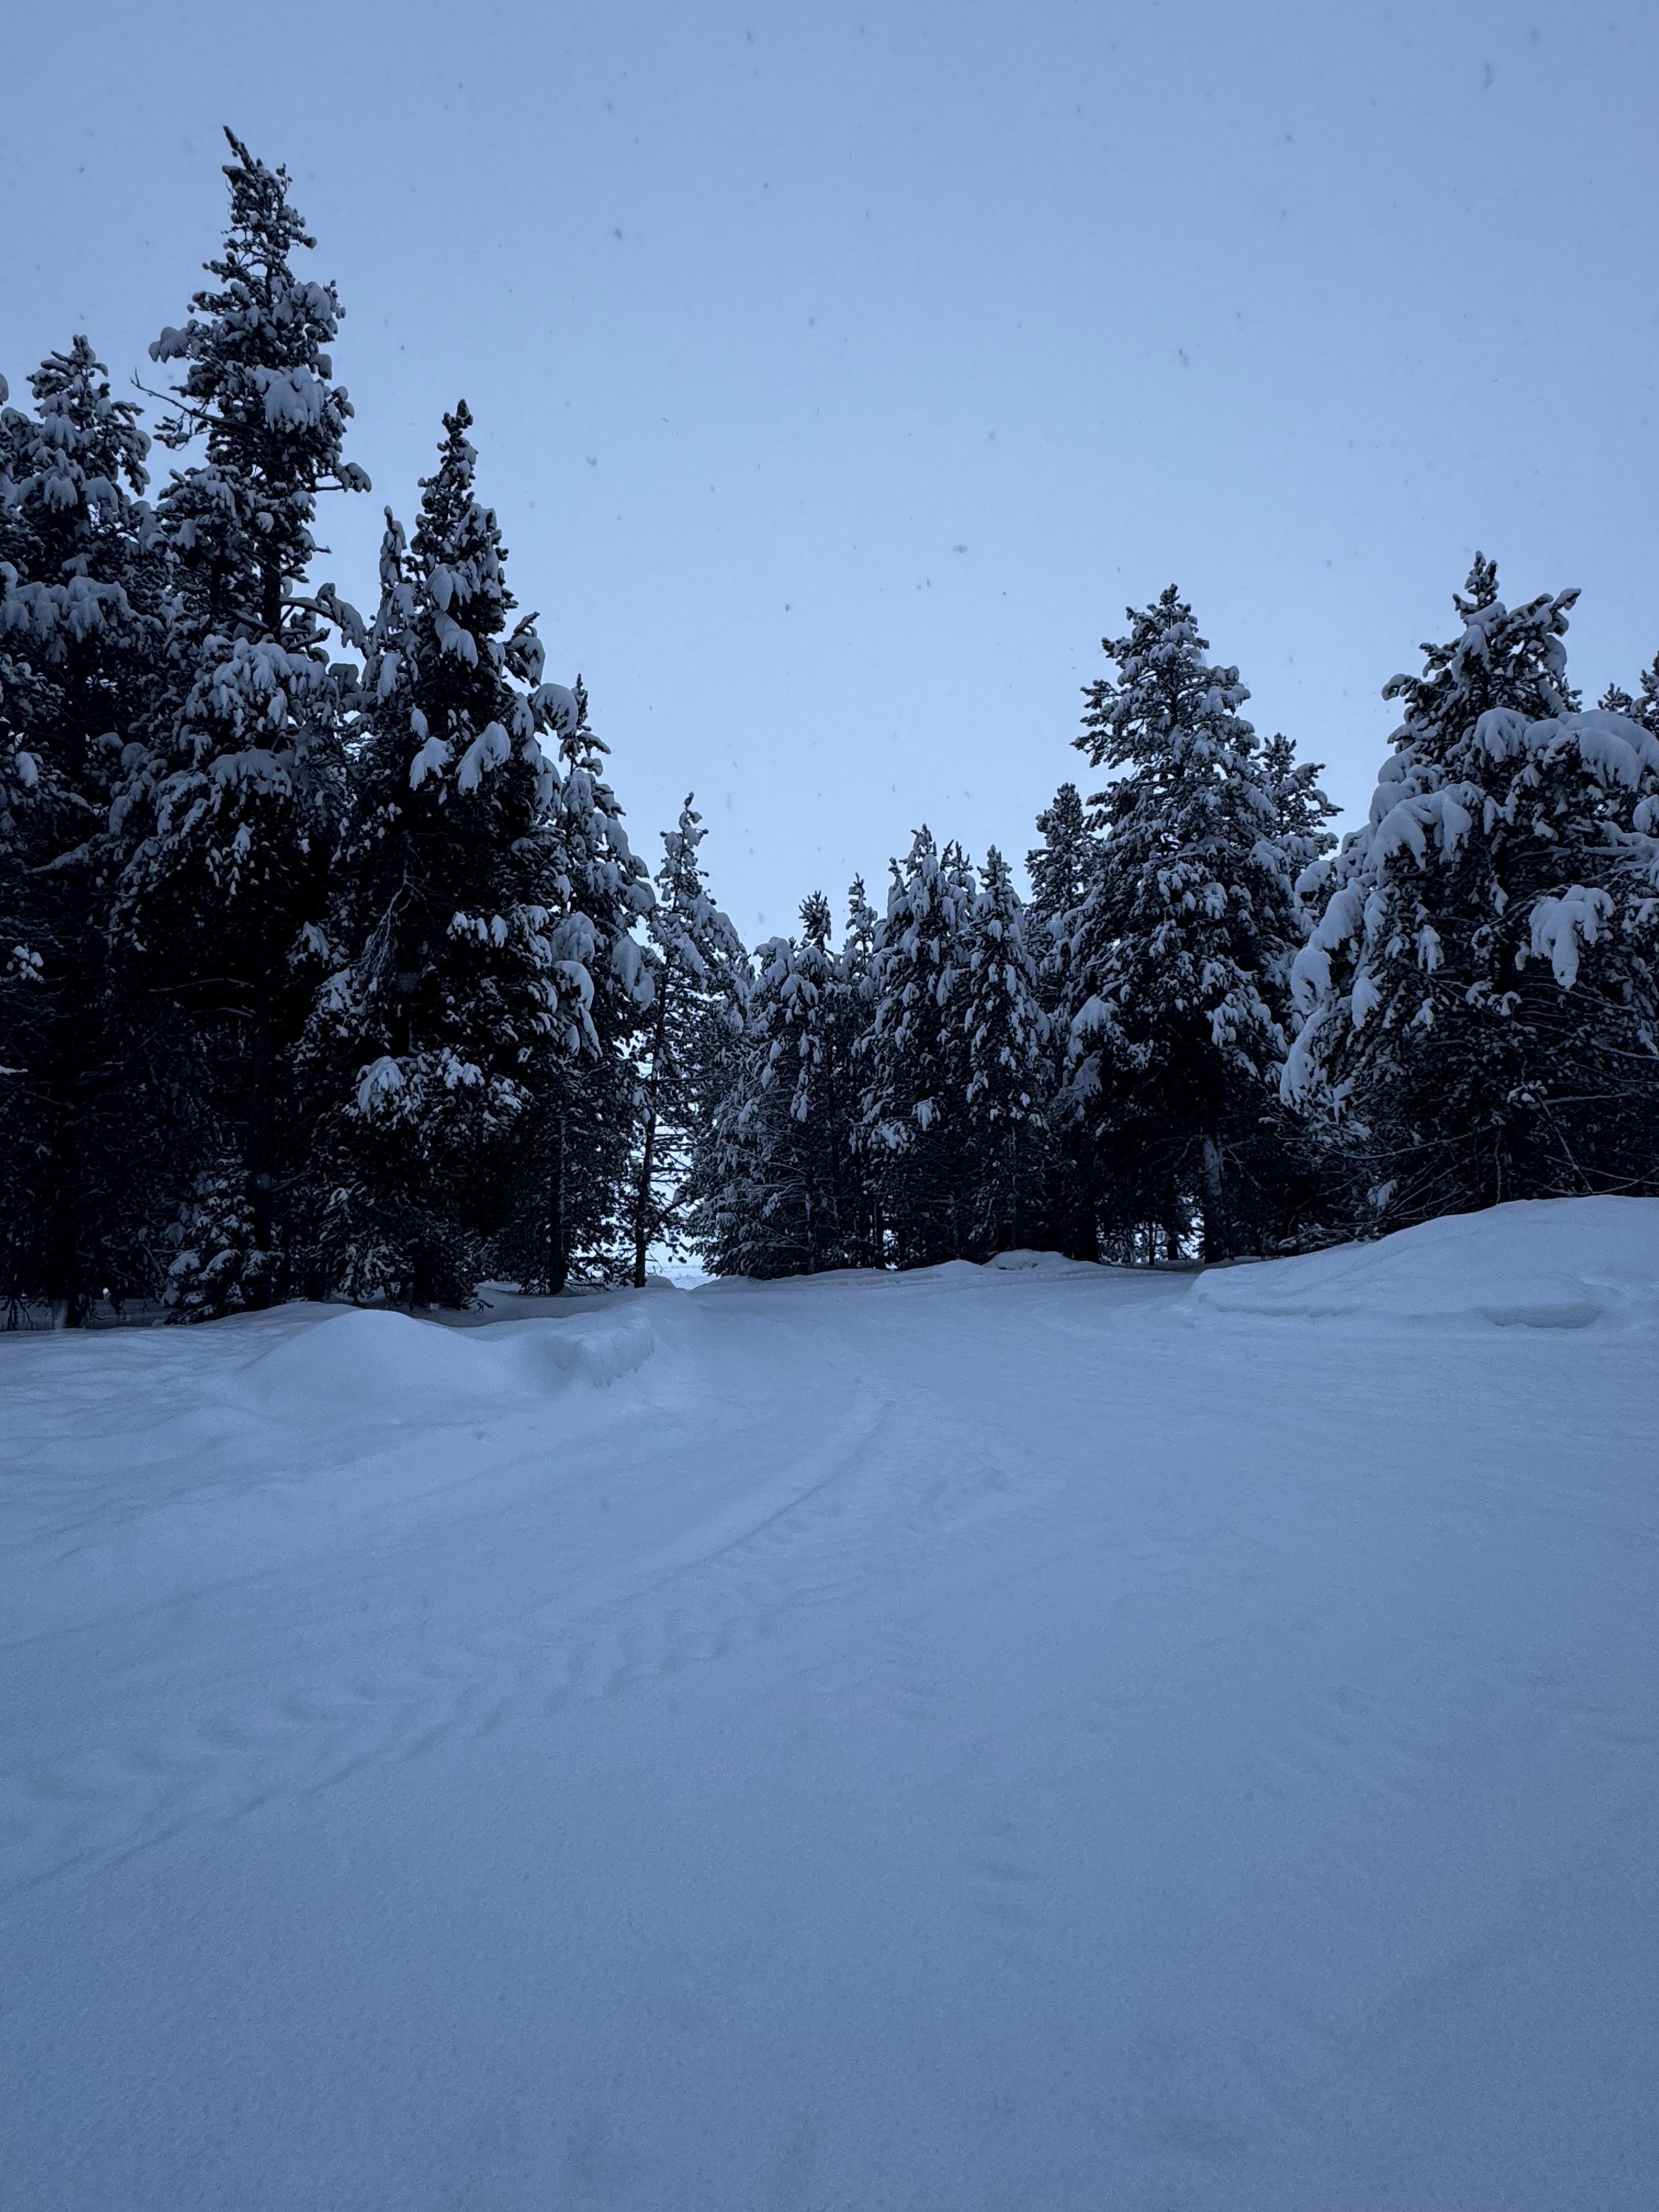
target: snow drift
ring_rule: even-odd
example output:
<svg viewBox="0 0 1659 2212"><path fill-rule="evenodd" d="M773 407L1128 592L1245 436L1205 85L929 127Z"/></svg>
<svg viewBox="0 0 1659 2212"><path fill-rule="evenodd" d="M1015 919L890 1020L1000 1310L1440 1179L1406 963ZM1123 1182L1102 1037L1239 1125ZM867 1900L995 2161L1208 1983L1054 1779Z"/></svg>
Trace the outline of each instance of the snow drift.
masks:
<svg viewBox="0 0 1659 2212"><path fill-rule="evenodd" d="M294 1330L250 1360L241 1376L249 1400L275 1415L293 1417L344 1405L376 1405L390 1418L466 1419L471 1402L543 1389L562 1379L604 1385L639 1367L656 1347L648 1310L635 1307L552 1319L535 1318L462 1329L392 1311L313 1309L314 1325Z"/></svg>
<svg viewBox="0 0 1659 2212"><path fill-rule="evenodd" d="M1498 1325L1571 1329L1599 1322L1650 1325L1659 1313L1659 1202L1603 1197L1521 1203L1433 1221L1366 1244L1347 1245L1298 1258L1209 1271L1194 1285L1194 1303L1216 1311L1303 1317L1347 1316L1413 1321L1475 1320Z"/></svg>

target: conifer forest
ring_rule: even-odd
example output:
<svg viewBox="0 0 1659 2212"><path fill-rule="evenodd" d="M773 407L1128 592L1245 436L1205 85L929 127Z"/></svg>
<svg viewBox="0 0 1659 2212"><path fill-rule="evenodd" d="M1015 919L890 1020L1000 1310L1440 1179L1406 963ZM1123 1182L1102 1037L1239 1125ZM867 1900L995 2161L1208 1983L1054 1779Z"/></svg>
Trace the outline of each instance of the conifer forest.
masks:
<svg viewBox="0 0 1659 2212"><path fill-rule="evenodd" d="M1288 1254L1522 1198L1659 1194L1659 657L1632 640L1630 684L1586 704L1568 668L1569 588L1512 604L1486 557L1449 595L1445 634L1385 686L1400 722L1363 823L1339 841L1317 764L1246 720L1247 684L1174 583L1112 623L1075 732L1056 731L1053 802L980 855L935 823L839 904L805 883L795 933L746 946L708 877L695 794L657 841L625 819L599 698L550 676L528 605L559 580L510 573L488 436L461 399L432 429L431 473L387 505L378 580L318 579L321 502L374 496L349 453L353 406L333 368L342 302L316 276L287 173L231 139L228 228L185 316L153 343L154 393L124 396L87 337L70 334L0 412L0 1292L10 1316L74 1326L137 1309L195 1321L298 1298L453 1308L493 1279L556 1293L570 1283L644 1281L655 1252L696 1253L712 1273L763 1277L975 1259L1022 1247L1137 1263Z"/></svg>

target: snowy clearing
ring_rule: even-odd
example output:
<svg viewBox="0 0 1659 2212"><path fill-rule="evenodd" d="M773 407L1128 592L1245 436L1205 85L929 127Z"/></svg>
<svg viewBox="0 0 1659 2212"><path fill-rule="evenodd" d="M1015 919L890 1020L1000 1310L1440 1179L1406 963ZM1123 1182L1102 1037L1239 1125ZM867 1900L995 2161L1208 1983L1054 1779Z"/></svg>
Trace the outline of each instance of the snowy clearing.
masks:
<svg viewBox="0 0 1659 2212"><path fill-rule="evenodd" d="M455 1329L384 1313L302 1306L202 1328L0 1341L0 2194L21 2208L191 2208L733 2207L1646 2208L1659 2199L1659 1693L1658 1201L1592 1200L1511 1206L1348 1250L1190 1279L1041 1261L629 1294Z"/></svg>

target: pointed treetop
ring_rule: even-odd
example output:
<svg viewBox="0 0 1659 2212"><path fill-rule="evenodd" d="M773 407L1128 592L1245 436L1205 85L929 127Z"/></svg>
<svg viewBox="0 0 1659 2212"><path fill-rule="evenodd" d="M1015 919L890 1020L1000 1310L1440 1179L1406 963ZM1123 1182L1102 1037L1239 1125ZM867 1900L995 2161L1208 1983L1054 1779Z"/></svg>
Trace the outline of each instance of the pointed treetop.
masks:
<svg viewBox="0 0 1659 2212"><path fill-rule="evenodd" d="M833 927L830 908L827 898L822 891L814 890L803 901L799 910L804 943L821 951L827 947Z"/></svg>
<svg viewBox="0 0 1659 2212"><path fill-rule="evenodd" d="M1498 598L1498 565L1477 550L1462 593L1453 593L1455 606L1467 619L1492 605Z"/></svg>
<svg viewBox="0 0 1659 2212"><path fill-rule="evenodd" d="M35 477L26 497L52 511L61 511L85 504L119 506L125 492L141 495L149 482L144 465L150 441L138 426L139 404L112 397L107 371L84 335L75 336L66 353L52 352L29 379L39 419L32 423L20 415L12 418Z"/></svg>
<svg viewBox="0 0 1659 2212"><path fill-rule="evenodd" d="M1531 719L1547 719L1575 710L1579 699L1566 680L1565 635L1577 590L1542 594L1513 609L1498 597L1497 564L1477 553L1464 592L1452 595L1463 625L1459 637L1446 643L1424 641L1425 670L1419 675L1397 674L1384 685L1382 696L1405 702L1405 718L1394 739L1397 750L1411 748L1420 760L1443 763L1490 708L1511 708Z"/></svg>
<svg viewBox="0 0 1659 2212"><path fill-rule="evenodd" d="M1036 826L1043 842L1027 852L1026 866L1033 890L1032 908L1045 922L1054 923L1078 907L1085 893L1091 846L1081 797L1076 785L1069 781L1061 784L1050 805L1037 815Z"/></svg>
<svg viewBox="0 0 1659 2212"><path fill-rule="evenodd" d="M192 295L192 313L181 327L166 327L149 349L153 360L183 365L171 394L175 408L156 428L161 443L176 452L201 439L205 460L176 472L157 506L180 561L185 629L199 640L242 632L308 650L320 648L319 617L336 619L331 592L307 602L295 596L318 548L311 531L321 489L368 490L368 474L342 457L351 401L335 380L331 351L343 313L333 285L298 275L289 264L293 250L313 242L288 198L288 174L258 161L228 131L234 159L225 169L231 184L231 220L221 254L205 265L216 283Z"/></svg>
<svg viewBox="0 0 1659 2212"><path fill-rule="evenodd" d="M1097 768L1167 758L1176 765L1203 767L1255 751L1255 729L1237 711L1250 696L1235 666L1214 666L1207 660L1208 641L1198 633L1191 608L1173 584L1145 610L1128 609L1130 632L1121 638L1103 640L1103 647L1117 665L1117 679L1100 678L1085 689L1088 705L1082 730L1073 742ZM1098 808L1107 794L1096 794L1089 803Z"/></svg>

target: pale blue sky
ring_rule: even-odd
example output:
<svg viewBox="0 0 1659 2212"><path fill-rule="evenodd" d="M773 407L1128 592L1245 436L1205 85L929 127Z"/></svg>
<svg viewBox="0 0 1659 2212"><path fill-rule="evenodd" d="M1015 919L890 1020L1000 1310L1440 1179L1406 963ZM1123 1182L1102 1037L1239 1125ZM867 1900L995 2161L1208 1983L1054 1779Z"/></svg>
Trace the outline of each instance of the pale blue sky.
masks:
<svg viewBox="0 0 1659 2212"><path fill-rule="evenodd" d="M0 364L16 389L41 353L84 328L122 379L185 306L223 222L222 120L289 167L349 313L335 359L360 410L350 451L375 478L373 499L331 501L323 524L342 590L368 599L383 500L410 517L446 405L465 395L520 601L540 609L551 675L584 674L637 844L650 853L688 787L699 793L717 892L750 934L789 927L800 895L864 871L875 893L915 823L1023 855L1037 806L1084 763L1068 748L1102 635L1173 578L1251 688L1259 726L1287 728L1346 806L1363 807L1393 719L1377 690L1448 618L1474 547L1495 554L1508 597L1578 583L1571 667L1588 691L1633 676L1659 646L1656 412L1659 12L1650 5L830 4L293 5L268 9L88 4L10 16L0 167Z"/></svg>

